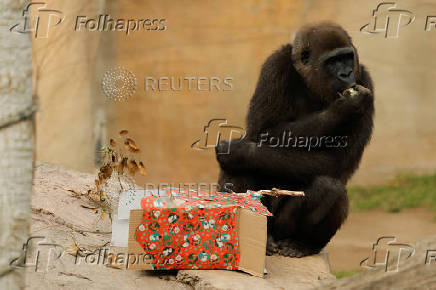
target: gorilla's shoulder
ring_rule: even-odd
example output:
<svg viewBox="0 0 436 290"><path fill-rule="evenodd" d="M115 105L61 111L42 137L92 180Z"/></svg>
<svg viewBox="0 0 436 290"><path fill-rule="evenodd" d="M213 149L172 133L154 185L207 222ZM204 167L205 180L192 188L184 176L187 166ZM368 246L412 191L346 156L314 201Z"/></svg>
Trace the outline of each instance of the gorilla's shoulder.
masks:
<svg viewBox="0 0 436 290"><path fill-rule="evenodd" d="M266 62L279 62L283 63L285 59L286 60L291 61L292 53L292 45L290 44L286 44L274 51L274 53L269 56Z"/></svg>
<svg viewBox="0 0 436 290"><path fill-rule="evenodd" d="M268 77L269 79L277 77L277 78L281 78L284 76L295 73L292 61L292 44L286 44L281 47L268 57L263 65L261 74L264 77Z"/></svg>

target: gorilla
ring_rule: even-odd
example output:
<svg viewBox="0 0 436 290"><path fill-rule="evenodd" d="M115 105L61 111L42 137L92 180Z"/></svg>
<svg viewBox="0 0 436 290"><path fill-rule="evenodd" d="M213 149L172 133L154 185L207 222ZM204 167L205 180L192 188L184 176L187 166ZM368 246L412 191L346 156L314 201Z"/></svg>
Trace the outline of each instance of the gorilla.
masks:
<svg viewBox="0 0 436 290"><path fill-rule="evenodd" d="M297 32L292 44L286 44L270 56L263 65L254 95L251 100L247 117L246 136L241 140L220 141L216 147L216 157L221 169L218 182L219 186L237 192L275 188L305 191L305 197L264 196L261 201L273 215L268 221L267 255L277 254L293 257L301 257L317 253L325 247L347 217L349 204L345 185L360 163L363 151L371 138L374 112L372 81L368 72L359 62L358 53L346 31L338 25L330 22L321 22L304 26Z"/></svg>

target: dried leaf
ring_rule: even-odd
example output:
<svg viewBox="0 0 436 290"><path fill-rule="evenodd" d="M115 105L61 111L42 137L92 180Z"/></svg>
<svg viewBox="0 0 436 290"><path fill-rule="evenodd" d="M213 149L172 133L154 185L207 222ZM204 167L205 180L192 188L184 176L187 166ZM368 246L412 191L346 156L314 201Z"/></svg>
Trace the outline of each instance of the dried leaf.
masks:
<svg viewBox="0 0 436 290"><path fill-rule="evenodd" d="M128 164L129 175L134 176L138 169L138 166L135 160L130 160Z"/></svg>
<svg viewBox="0 0 436 290"><path fill-rule="evenodd" d="M147 173L144 165L142 161L140 161L138 166L139 168L140 174L144 176L148 174Z"/></svg>
<svg viewBox="0 0 436 290"><path fill-rule="evenodd" d="M99 171L98 176L100 184L102 184L104 180L105 180L104 175L101 171L100 173Z"/></svg>
<svg viewBox="0 0 436 290"><path fill-rule="evenodd" d="M128 130L122 130L118 133L122 136L124 136L128 134Z"/></svg>
<svg viewBox="0 0 436 290"><path fill-rule="evenodd" d="M100 216L100 219L98 220L103 221L106 214L106 213L107 212L103 211Z"/></svg>
<svg viewBox="0 0 436 290"><path fill-rule="evenodd" d="M101 184L100 180L96 179L95 182L97 192L100 192L101 191L100 184Z"/></svg>
<svg viewBox="0 0 436 290"><path fill-rule="evenodd" d="M111 168L110 164L107 164L103 165L100 169L100 173L102 173L103 180L104 179L109 179L111 177L112 171L112 166ZM101 179L100 180L101 182Z"/></svg>
<svg viewBox="0 0 436 290"><path fill-rule="evenodd" d="M88 209L93 213L96 214L98 212L98 208L85 205L81 205L81 207Z"/></svg>
<svg viewBox="0 0 436 290"><path fill-rule="evenodd" d="M131 152L136 153L140 151L140 149L139 149L134 141L135 140L133 140L129 138L128 137L125 141L126 148Z"/></svg>
<svg viewBox="0 0 436 290"><path fill-rule="evenodd" d="M108 197L104 191L102 191L98 194L100 194L100 199L101 201L105 201Z"/></svg>
<svg viewBox="0 0 436 290"><path fill-rule="evenodd" d="M78 256L77 255L80 250L78 246L76 245L78 244L72 244L72 245L68 247L65 251L67 253L74 256Z"/></svg>
<svg viewBox="0 0 436 290"><path fill-rule="evenodd" d="M124 168L127 167L127 163L128 159L127 157L124 157L120 162L117 167L117 170L119 174L123 174L124 172Z"/></svg>
<svg viewBox="0 0 436 290"><path fill-rule="evenodd" d="M88 195L90 199L97 202L100 201L100 196L97 194L91 191Z"/></svg>
<svg viewBox="0 0 436 290"><path fill-rule="evenodd" d="M110 139L110 145L112 148L116 147L116 141L114 139Z"/></svg>
<svg viewBox="0 0 436 290"><path fill-rule="evenodd" d="M71 196L77 198L78 198L83 194L79 192L72 189L68 189L62 188L65 190L71 192Z"/></svg>

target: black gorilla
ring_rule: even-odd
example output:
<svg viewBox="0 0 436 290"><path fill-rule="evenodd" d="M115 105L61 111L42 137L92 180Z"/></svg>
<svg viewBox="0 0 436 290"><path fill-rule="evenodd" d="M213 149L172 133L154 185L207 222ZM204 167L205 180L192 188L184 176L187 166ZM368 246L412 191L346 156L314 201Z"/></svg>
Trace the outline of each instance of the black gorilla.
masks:
<svg viewBox="0 0 436 290"><path fill-rule="evenodd" d="M348 205L346 183L359 165L364 148L371 138L374 114L372 81L369 74L359 62L357 51L347 33L338 25L326 22L303 26L298 32L292 44L288 44L272 54L263 65L254 95L251 100L247 120L247 136L241 141L223 141L216 146L217 159L222 169L218 182L221 188L229 187L224 184L232 183L230 189L236 192L274 188L305 191L306 197L263 197L262 201L274 215L268 222L268 239L267 254L277 253L288 256L297 257L318 253L330 240L347 217ZM221 154L226 152L229 145L231 154Z"/></svg>

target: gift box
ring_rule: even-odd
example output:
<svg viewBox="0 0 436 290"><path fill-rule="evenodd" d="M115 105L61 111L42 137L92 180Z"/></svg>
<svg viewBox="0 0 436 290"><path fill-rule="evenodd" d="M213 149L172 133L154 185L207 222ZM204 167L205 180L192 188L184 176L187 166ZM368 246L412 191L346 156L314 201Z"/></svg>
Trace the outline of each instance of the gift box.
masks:
<svg viewBox="0 0 436 290"><path fill-rule="evenodd" d="M261 193L250 191L243 193L221 193L199 192L192 190L182 190L173 188L163 192L147 191L141 193L137 191L130 192L128 196L121 196L115 227L119 226L120 221L126 219L127 212L129 212L128 225L128 256L132 257L128 269L162 270L177 269L216 269L239 270L262 277L264 273L267 230L267 216L271 215L260 201Z"/></svg>

